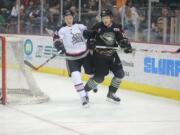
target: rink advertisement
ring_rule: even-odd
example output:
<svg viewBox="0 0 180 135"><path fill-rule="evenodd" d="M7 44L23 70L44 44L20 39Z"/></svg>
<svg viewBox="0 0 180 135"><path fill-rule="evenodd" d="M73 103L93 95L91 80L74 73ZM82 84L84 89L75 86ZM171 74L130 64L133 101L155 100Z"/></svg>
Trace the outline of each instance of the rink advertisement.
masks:
<svg viewBox="0 0 180 135"><path fill-rule="evenodd" d="M28 37L29 38L24 37L24 49L27 45L26 44L27 41L31 41L32 46L33 50L30 58L26 51L25 51L24 55L26 60L28 60L36 66L40 65L53 55L57 53L56 49L53 46L52 38L51 37L39 36L30 36L30 38ZM51 73L58 74L65 74L66 66L65 61L58 57L55 57L41 68L40 67L39 71Z"/></svg>
<svg viewBox="0 0 180 135"><path fill-rule="evenodd" d="M120 87L123 88L135 91L138 91L166 97L175 99L180 100L180 54L174 53L170 53L177 50L180 46L170 45L151 44L139 43L132 43L132 47L136 49L133 54L126 54L121 52L123 51L118 51L118 54L122 62L123 67L125 72L125 76ZM24 41L24 58L28 60L32 63L37 66L41 64L57 52L53 45L52 37L44 36L17 36L22 38ZM41 68L37 71L52 73L67 76L67 71L66 64L65 60L57 56L51 60ZM111 72L104 82L105 85L109 84L112 74ZM7 36L12 36L11 34Z"/></svg>
<svg viewBox="0 0 180 135"><path fill-rule="evenodd" d="M122 61L125 61L126 64L123 63L124 69L127 75L124 80L132 83L129 83L129 86L125 84L124 85L125 88L136 89L137 87L137 91L141 91L154 94L157 95L161 95L178 99L180 98L180 66L180 54L174 53L169 53L173 50L177 50L180 46L173 46L154 44L133 43L133 47L137 49L145 50L149 50L147 51L136 51L134 55L126 54L119 53L119 57L120 55Z"/></svg>

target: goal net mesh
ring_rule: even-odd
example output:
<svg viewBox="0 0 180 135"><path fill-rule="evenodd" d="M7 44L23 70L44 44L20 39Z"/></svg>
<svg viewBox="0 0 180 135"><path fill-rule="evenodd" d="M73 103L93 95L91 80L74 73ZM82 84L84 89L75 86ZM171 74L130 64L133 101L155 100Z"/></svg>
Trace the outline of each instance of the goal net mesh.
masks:
<svg viewBox="0 0 180 135"><path fill-rule="evenodd" d="M40 103L47 102L49 99L49 97L43 93L37 84L30 70L24 63L24 55L23 40L16 38L8 37L10 38L6 38L6 82L6 99L7 103L14 104L27 104ZM1 70L2 68L2 57L0 57L1 65ZM2 82L1 84L1 98L2 96ZM1 46L0 53L5 50L2 50L2 45ZM2 81L2 69L1 71L1 83ZM0 42L0 44L2 44L2 42Z"/></svg>

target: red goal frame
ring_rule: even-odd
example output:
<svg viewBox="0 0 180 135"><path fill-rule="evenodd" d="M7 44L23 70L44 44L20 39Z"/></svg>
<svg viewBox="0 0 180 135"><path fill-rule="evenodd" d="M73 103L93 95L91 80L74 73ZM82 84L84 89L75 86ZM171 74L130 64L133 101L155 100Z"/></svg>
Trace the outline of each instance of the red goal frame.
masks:
<svg viewBox="0 0 180 135"><path fill-rule="evenodd" d="M2 83L1 81L2 85L1 91L2 89L1 94L2 92L1 98L2 104L5 105L6 103L6 41L5 37L1 36L0 37L1 46L2 50L1 48L2 52L1 50L2 62L1 60L2 70L1 68L2 72Z"/></svg>

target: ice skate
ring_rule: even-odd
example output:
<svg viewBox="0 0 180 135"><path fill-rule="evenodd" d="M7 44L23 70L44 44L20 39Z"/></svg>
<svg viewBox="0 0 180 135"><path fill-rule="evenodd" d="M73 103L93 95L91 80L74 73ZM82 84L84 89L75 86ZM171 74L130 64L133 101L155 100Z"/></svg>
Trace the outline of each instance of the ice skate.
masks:
<svg viewBox="0 0 180 135"><path fill-rule="evenodd" d="M113 103L119 103L120 102L120 98L119 97L114 94L116 93L110 92L107 94L107 99L106 100Z"/></svg>
<svg viewBox="0 0 180 135"><path fill-rule="evenodd" d="M82 102L83 109L84 108L88 108L89 106L89 100L88 96L83 97L81 98Z"/></svg>
<svg viewBox="0 0 180 135"><path fill-rule="evenodd" d="M96 93L97 93L98 89L93 89L93 92Z"/></svg>

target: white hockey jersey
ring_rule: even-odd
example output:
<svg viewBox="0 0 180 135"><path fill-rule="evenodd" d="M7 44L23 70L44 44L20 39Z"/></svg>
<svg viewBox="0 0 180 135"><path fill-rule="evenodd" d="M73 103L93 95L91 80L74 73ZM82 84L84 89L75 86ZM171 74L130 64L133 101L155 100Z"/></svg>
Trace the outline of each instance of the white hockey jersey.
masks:
<svg viewBox="0 0 180 135"><path fill-rule="evenodd" d="M83 31L87 29L87 27L85 25L81 24L73 24L71 27L67 26L61 27L59 31L58 30L58 35L60 39L63 43L66 51L66 54L72 56L77 56L82 54L87 51L86 41L83 36Z"/></svg>

